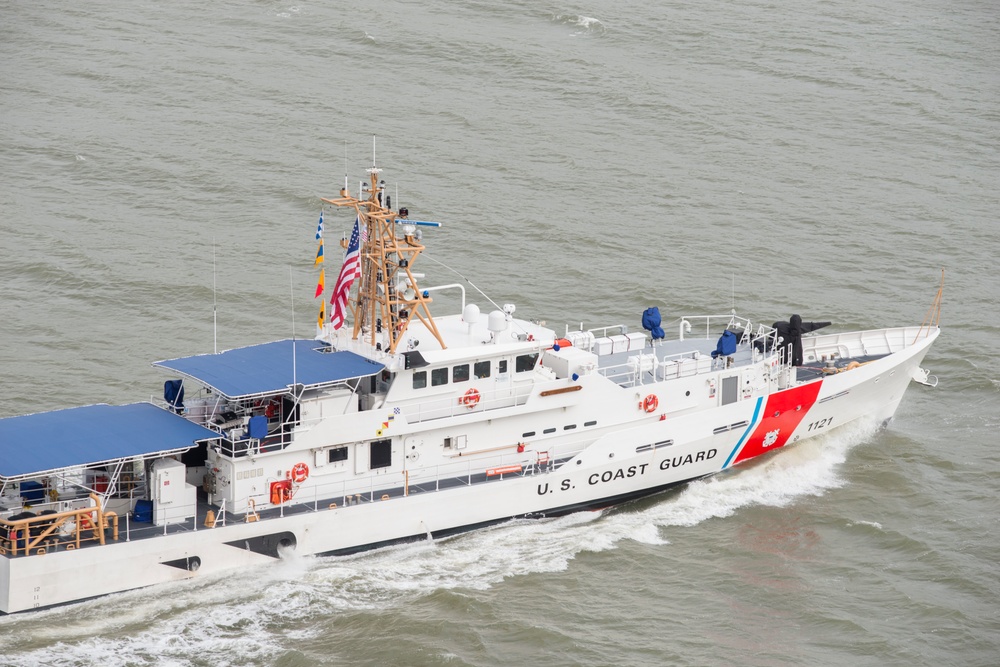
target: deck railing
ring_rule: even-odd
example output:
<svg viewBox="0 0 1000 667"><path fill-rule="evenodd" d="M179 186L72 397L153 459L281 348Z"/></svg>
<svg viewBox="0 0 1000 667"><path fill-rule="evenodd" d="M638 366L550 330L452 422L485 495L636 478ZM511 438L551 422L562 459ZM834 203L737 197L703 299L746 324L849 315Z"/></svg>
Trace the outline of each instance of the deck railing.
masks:
<svg viewBox="0 0 1000 667"><path fill-rule="evenodd" d="M27 517L0 519L0 555L44 555L51 547L62 546L66 549L77 549L87 542L105 543L106 531L109 527L113 529L113 539L118 540L118 517L116 513L102 510L99 497L92 494L89 499L94 505L60 511L47 510L40 514Z"/></svg>
<svg viewBox="0 0 1000 667"><path fill-rule="evenodd" d="M250 497L251 505L241 514L230 511L225 498L212 507L201 503L194 506L170 505L172 516L187 516L182 520L156 525L136 522L131 514L125 514L124 541L148 538L186 531L220 528L234 521L265 521L295 513L324 511L396 499L419 493L433 493L459 486L470 486L502 480L513 476L524 477L551 471L584 449L589 439L580 439L544 449L528 448L518 451L517 443L488 457L471 458L474 453L456 449L451 455L455 460L423 468L395 471L353 479L318 481L299 487L289 501L271 506L265 493ZM52 550L69 550L119 540L119 518L115 512L102 510L99 496L90 495L92 506L12 520L0 520L0 556L43 555Z"/></svg>

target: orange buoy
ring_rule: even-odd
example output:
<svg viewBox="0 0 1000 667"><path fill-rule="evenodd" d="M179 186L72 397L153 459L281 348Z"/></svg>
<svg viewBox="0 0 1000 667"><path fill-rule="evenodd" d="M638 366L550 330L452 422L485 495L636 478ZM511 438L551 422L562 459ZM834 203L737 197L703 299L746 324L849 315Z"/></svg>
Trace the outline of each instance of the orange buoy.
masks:
<svg viewBox="0 0 1000 667"><path fill-rule="evenodd" d="M474 388L467 390L464 396L459 399L459 403L471 409L473 409L478 403L481 397L479 391Z"/></svg>
<svg viewBox="0 0 1000 667"><path fill-rule="evenodd" d="M303 462L299 462L292 467L291 474L292 480L296 483L302 483L309 477L309 470L308 465Z"/></svg>

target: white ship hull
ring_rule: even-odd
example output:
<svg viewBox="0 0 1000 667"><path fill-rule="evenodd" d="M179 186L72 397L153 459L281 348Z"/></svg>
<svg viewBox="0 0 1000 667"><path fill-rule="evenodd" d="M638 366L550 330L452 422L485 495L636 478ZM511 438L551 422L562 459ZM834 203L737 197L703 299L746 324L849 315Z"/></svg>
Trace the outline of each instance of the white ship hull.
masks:
<svg viewBox="0 0 1000 667"><path fill-rule="evenodd" d="M920 332L917 328L806 338L805 357L817 360L830 349L864 343L869 353L874 340L886 340L884 355L863 366L778 390L752 373L733 402L708 409L684 402L683 387L720 385L727 369L711 369L682 384L671 378L647 383L623 393L598 374L580 377L581 390L540 397L547 388L569 386L561 378L537 385L522 403L487 411L485 403L446 419L409 421L405 417L416 405L404 403L390 430L404 452L415 438L422 442L458 429L473 439L478 427L505 434L533 429L540 414L555 424L579 424L590 418L599 424L586 432L582 427L560 432L542 444L520 448L480 448L479 452L457 450L440 460L407 456L396 470L337 482L333 474L324 481L320 467L297 491L293 502L268 508L272 515L248 522L242 517L269 504L234 507L226 525L207 528L198 514L179 531L163 525L164 534L140 536L122 523L119 539L100 546L0 558L0 611L11 613L273 562L283 540L301 554L342 554L396 543L443 536L519 517L543 517L602 507L657 492L688 480L719 473L742 462L863 418L885 421L891 418L938 331ZM343 428L371 432L385 416L360 414ZM661 397L656 410L647 412L641 400L650 395ZM273 455L303 459L303 451ZM361 440L349 435L338 440Z"/></svg>

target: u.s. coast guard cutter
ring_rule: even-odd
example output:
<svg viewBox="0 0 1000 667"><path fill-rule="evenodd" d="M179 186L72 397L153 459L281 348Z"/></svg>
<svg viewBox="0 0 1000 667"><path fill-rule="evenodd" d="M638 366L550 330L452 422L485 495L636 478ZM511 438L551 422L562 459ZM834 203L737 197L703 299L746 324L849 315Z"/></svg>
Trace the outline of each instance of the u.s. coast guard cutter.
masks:
<svg viewBox="0 0 1000 667"><path fill-rule="evenodd" d="M623 325L559 332L514 316L513 304L479 311L459 284L421 287L413 269L422 251L421 224L392 209L376 168L357 199L346 188L326 205L349 209L356 222L333 303L333 324L325 316L315 340L283 340L219 353L155 362L170 373L162 401L115 406L102 404L0 419L0 612L16 612L273 561L284 548L307 554L343 554L403 541L446 535L518 517L546 517L619 503L722 470L861 418L891 419L912 378L929 385L937 381L919 366L938 333L940 292L924 325L802 337L813 325L795 320L769 327L731 314L682 317L661 330L657 311L647 311L642 333ZM460 313L434 317L431 313L434 293L447 288L462 300Z"/></svg>

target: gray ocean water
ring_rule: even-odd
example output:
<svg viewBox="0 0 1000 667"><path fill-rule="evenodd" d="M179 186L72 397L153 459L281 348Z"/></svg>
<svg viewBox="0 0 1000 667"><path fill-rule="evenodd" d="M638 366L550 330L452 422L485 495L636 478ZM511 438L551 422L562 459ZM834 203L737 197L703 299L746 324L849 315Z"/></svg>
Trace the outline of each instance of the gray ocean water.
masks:
<svg viewBox="0 0 1000 667"><path fill-rule="evenodd" d="M125 403L156 395L163 379L149 362L313 332L314 234L321 196L333 196L349 172L353 190L375 156L397 204L445 226L425 235L427 285L469 279L496 300L553 326L638 324L642 309L657 304L665 316L737 310L765 323L798 313L841 330L921 323L945 271L943 335L923 364L941 379L936 390L913 384L888 430L853 426L736 472L614 510L525 523L343 559L296 558L271 567L0 619L0 663L14 665L844 665L1000 665L999 374L1000 9L995 2L914 0L772 2L414 1L336 2L0 2L0 417L97 402ZM353 220L328 214L327 237L337 239Z"/></svg>

